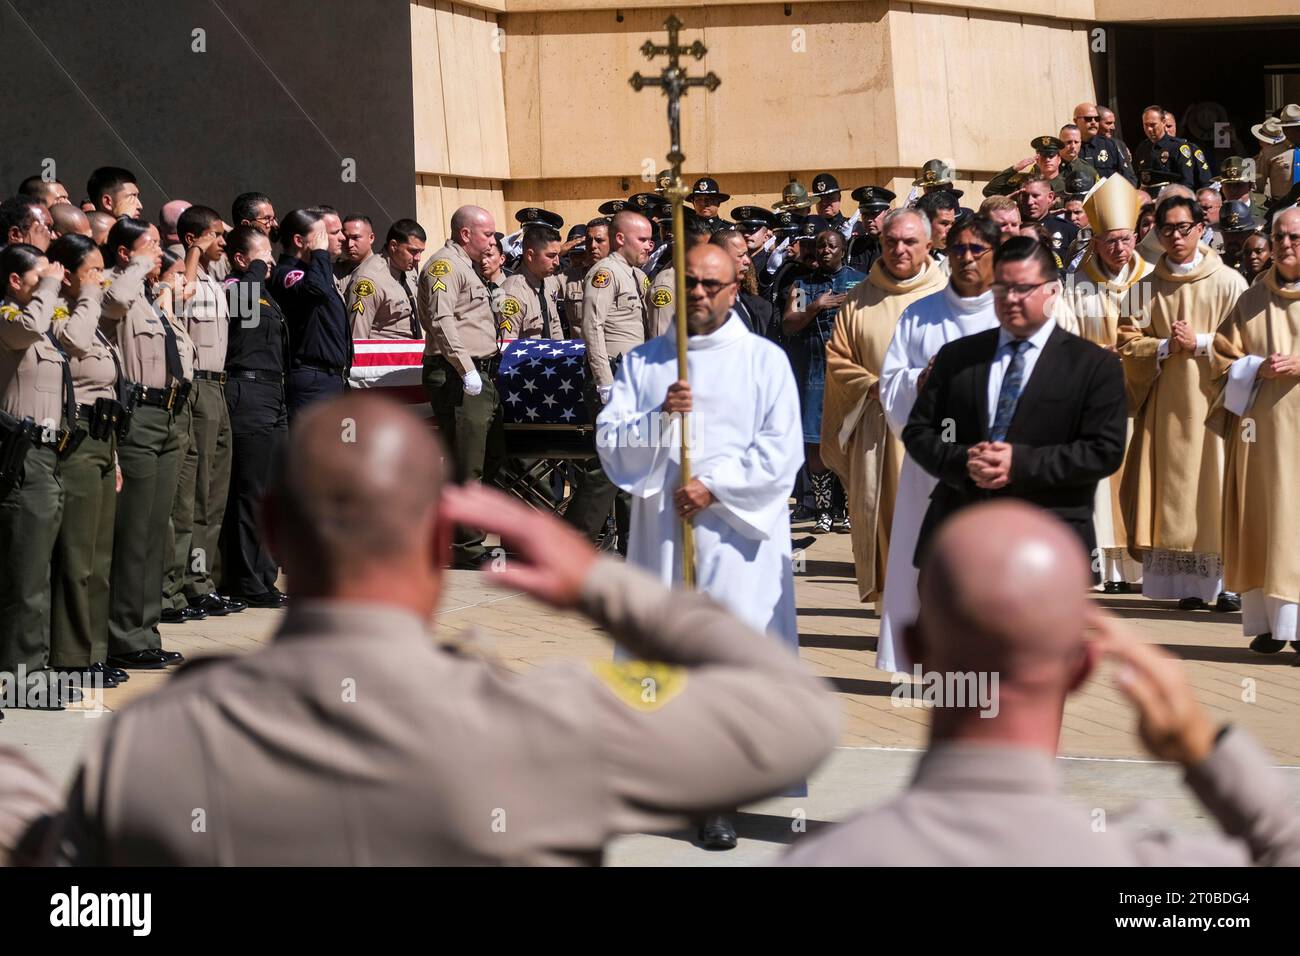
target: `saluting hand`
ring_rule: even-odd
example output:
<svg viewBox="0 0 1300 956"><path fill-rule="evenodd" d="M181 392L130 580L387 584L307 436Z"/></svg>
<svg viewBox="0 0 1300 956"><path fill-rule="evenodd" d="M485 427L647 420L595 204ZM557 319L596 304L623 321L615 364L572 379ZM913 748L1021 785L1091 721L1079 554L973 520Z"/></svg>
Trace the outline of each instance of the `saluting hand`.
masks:
<svg viewBox="0 0 1300 956"><path fill-rule="evenodd" d="M1196 699L1188 682L1181 661L1159 648L1141 642L1126 630L1117 618L1094 605L1092 625L1097 646L1101 653L1121 666L1116 680L1120 689L1137 708L1139 721L1138 730L1143 743L1155 758L1176 762L1188 768L1200 763L1213 752L1216 730L1207 712Z"/></svg>
<svg viewBox="0 0 1300 956"><path fill-rule="evenodd" d="M51 261L37 271L41 279L50 278L54 278L61 283L65 277L65 268L61 263Z"/></svg>

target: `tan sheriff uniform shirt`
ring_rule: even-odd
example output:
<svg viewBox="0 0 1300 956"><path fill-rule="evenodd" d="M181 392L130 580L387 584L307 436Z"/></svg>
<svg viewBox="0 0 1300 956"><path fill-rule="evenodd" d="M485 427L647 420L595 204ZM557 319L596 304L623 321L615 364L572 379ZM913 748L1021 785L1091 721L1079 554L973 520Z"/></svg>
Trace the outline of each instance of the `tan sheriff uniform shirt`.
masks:
<svg viewBox="0 0 1300 956"><path fill-rule="evenodd" d="M408 293L400 278L394 276L386 257L371 253L355 269L349 276L344 298L348 309L351 327L351 334L354 339L412 339L413 289Z"/></svg>
<svg viewBox="0 0 1300 956"><path fill-rule="evenodd" d="M417 307L421 325L426 335L425 356L441 355L463 376L474 368L472 359L494 355L498 350L496 323L490 305L488 291L462 246L449 239L422 270L417 290Z"/></svg>
<svg viewBox="0 0 1300 956"><path fill-rule="evenodd" d="M53 327L57 339L69 357L76 400L79 405L90 406L99 398L117 399L117 367L111 341L98 330L103 289L97 285L86 285L75 300L64 298L56 308Z"/></svg>
<svg viewBox="0 0 1300 956"><path fill-rule="evenodd" d="M197 352L197 369L206 372L220 372L224 370L229 336L229 308L226 293L223 285L200 267L197 274L196 293L179 309L174 309L177 319L184 319L184 325Z"/></svg>
<svg viewBox="0 0 1300 956"><path fill-rule="evenodd" d="M60 280L51 277L41 279L29 303L24 307L6 298L0 305L0 408L16 419L32 418L37 424L52 423L57 427L62 420L64 403L63 382L64 358L47 336L59 299Z"/></svg>
<svg viewBox="0 0 1300 956"><path fill-rule="evenodd" d="M676 315L675 288L675 272L673 266L668 266L657 274L651 284L646 303L648 316L646 333L647 339L658 337L673 327Z"/></svg>
<svg viewBox="0 0 1300 956"><path fill-rule="evenodd" d="M169 385L166 355L164 320L148 300L144 285L145 277L153 268L153 257L136 257L126 268L115 268L109 273L101 304L101 326L110 339L116 341L123 364L123 372L129 382L151 388L161 388ZM178 341L178 347L183 356L185 349Z"/></svg>
<svg viewBox="0 0 1300 956"><path fill-rule="evenodd" d="M746 626L704 595L669 591L649 574L611 559L595 563L581 595L580 610L610 631L638 661L557 662L516 674L495 661L437 646L423 620L388 605L304 600L293 602L271 646L251 654L189 665L158 690L117 713L75 779L59 854L78 864L339 865L598 864L606 841L618 833L678 829L709 808L740 806L807 776L838 738L839 704L785 647Z"/></svg>
<svg viewBox="0 0 1300 956"><path fill-rule="evenodd" d="M588 361L594 383L598 387L613 384L609 361L645 341L646 313L644 297L650 283L641 270L628 264L618 252L614 252L591 267L585 279L582 318L583 337L587 343Z"/></svg>
<svg viewBox="0 0 1300 956"><path fill-rule="evenodd" d="M582 307L584 296L585 279L590 267L584 266L572 266L562 273L561 280L565 314L570 326L570 334L576 338L582 337Z"/></svg>
<svg viewBox="0 0 1300 956"><path fill-rule="evenodd" d="M556 300L562 293L562 279L556 275L542 279L541 302L537 291L531 286L523 272L506 277L493 297L498 330L502 338L526 338L539 337L560 340L563 336Z"/></svg>

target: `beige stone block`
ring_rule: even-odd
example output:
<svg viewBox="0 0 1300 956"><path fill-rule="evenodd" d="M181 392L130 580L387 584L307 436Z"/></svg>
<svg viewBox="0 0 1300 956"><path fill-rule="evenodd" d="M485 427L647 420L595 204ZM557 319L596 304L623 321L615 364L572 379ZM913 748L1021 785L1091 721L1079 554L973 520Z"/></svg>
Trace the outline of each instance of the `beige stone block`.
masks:
<svg viewBox="0 0 1300 956"><path fill-rule="evenodd" d="M433 173L448 171L447 135L436 10L430 0L410 5L411 20L415 170Z"/></svg>

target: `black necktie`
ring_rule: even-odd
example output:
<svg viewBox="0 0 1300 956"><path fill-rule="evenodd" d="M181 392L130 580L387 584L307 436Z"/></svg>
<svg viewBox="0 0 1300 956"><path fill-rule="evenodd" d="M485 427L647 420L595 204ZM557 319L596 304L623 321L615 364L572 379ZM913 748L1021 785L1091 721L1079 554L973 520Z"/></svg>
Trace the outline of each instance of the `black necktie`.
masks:
<svg viewBox="0 0 1300 956"><path fill-rule="evenodd" d="M184 380L184 370L174 329L165 314L155 306L154 311L162 323L165 337L165 357L168 374L173 381L179 382Z"/></svg>
<svg viewBox="0 0 1300 956"><path fill-rule="evenodd" d="M547 307L547 298L545 294L544 286L539 287L535 290L541 312L542 326L541 337L550 338L552 334L550 312Z"/></svg>
<svg viewBox="0 0 1300 956"><path fill-rule="evenodd" d="M57 340L52 329L46 332L47 337L62 358L62 382L64 401L65 428L70 430L75 429L77 420L77 413L74 389L69 357Z"/></svg>

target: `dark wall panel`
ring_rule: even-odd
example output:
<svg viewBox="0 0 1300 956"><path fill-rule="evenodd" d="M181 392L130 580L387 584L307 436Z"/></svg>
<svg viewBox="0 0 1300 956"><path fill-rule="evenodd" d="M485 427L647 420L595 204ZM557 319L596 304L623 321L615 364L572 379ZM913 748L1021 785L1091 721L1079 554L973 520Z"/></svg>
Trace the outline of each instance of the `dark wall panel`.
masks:
<svg viewBox="0 0 1300 956"><path fill-rule="evenodd" d="M253 188L270 194L280 215L295 207L322 202L371 215L381 232L392 219L415 214L415 195L410 24L407 0L85 0L8 0L0 5L0 131L0 191L7 195L50 158L74 201L83 196L87 175L96 165L122 165L136 172L150 219L166 199L179 198L214 206L228 217L231 198ZM195 29L205 30L206 53L193 51ZM355 160L355 182L344 181L343 160Z"/></svg>

